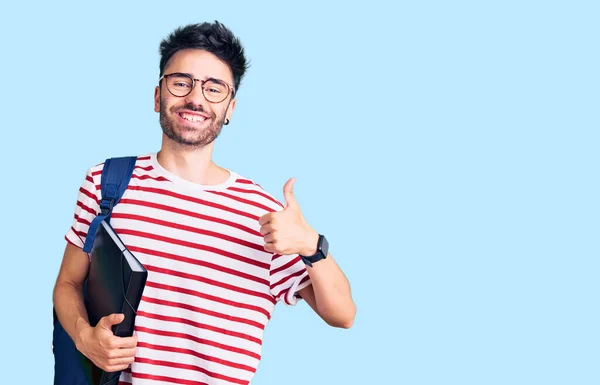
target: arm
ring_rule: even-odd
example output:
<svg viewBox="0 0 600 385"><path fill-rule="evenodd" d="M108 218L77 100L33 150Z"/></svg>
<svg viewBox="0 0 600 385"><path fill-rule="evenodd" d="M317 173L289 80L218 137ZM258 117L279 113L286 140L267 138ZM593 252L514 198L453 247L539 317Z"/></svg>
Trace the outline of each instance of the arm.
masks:
<svg viewBox="0 0 600 385"><path fill-rule="evenodd" d="M66 332L74 342L77 349L100 368L109 371L117 371L126 368L133 359L137 342L137 337L120 338L115 336L112 331L112 326L122 322L124 315L114 314L101 318L95 327L90 326L87 312L84 305L82 288L87 277L90 266L89 255L82 250L90 223L100 210L98 202L101 196L100 192L96 185L100 183L100 176L96 171L103 169L98 166L89 170L79 190L73 223L65 238L68 242L64 252L62 262L55 286L53 296L54 307L59 321Z"/></svg>
<svg viewBox="0 0 600 385"><path fill-rule="evenodd" d="M81 343L80 334L83 329L90 327L87 314L83 302L82 287L89 270L89 257L79 248L70 244L67 244L53 294L53 301L58 318L61 324L67 333L73 340L79 350Z"/></svg>
<svg viewBox="0 0 600 385"><path fill-rule="evenodd" d="M350 328L353 324L357 308L352 300L349 282L340 268L329 253L327 258L313 264L313 267L307 267L312 284L300 290L298 294L302 297L321 318L331 326L345 328Z"/></svg>
<svg viewBox="0 0 600 385"><path fill-rule="evenodd" d="M352 300L349 282L337 264L330 255L325 259L314 263L312 267L305 267L313 284L301 289L298 293L325 322L332 326L346 328L352 327L357 308ZM292 254L311 255L315 253L319 236L317 232L309 226L302 214L292 191L294 180L290 179L284 187L284 195L286 199L286 204L283 211L269 213L262 216L259 221L261 234L264 236L265 250L270 252L288 255Z"/></svg>
<svg viewBox="0 0 600 385"><path fill-rule="evenodd" d="M124 338L114 336L111 327L121 322L124 316L120 314L113 314L102 318L95 327L90 326L86 310L83 301L82 287L88 273L90 263L87 254L74 245L67 244L53 294L53 300L57 316L61 324L67 333L73 340L78 350L91 360L96 366L110 372L126 369L134 359L137 340L136 336Z"/></svg>

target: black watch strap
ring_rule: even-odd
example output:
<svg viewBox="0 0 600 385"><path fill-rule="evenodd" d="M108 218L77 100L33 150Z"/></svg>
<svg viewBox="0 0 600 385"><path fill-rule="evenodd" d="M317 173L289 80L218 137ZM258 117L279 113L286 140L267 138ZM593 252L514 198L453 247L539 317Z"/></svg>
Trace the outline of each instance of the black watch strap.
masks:
<svg viewBox="0 0 600 385"><path fill-rule="evenodd" d="M323 259L327 258L329 246L328 242L324 235L319 234L319 237L317 245L317 249L316 253L310 256L306 256L300 255L300 257L304 263L308 266L312 267L314 262L315 263Z"/></svg>

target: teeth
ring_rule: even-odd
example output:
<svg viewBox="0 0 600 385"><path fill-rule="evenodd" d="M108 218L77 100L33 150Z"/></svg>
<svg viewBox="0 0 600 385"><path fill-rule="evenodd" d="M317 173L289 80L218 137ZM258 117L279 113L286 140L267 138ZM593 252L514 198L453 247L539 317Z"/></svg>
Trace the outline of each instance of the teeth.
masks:
<svg viewBox="0 0 600 385"><path fill-rule="evenodd" d="M186 120L193 122L200 122L205 120L205 118L201 116L197 115L182 113L181 116Z"/></svg>

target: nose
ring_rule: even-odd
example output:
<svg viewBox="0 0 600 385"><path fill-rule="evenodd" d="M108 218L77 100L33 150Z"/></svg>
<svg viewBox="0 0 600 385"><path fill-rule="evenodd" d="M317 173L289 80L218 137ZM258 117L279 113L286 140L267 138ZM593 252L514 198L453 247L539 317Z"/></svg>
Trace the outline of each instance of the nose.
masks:
<svg viewBox="0 0 600 385"><path fill-rule="evenodd" d="M184 97L186 103L192 104L196 106L201 106L205 111L208 106L208 102L205 98L202 91L202 85L198 82L196 82L190 94Z"/></svg>

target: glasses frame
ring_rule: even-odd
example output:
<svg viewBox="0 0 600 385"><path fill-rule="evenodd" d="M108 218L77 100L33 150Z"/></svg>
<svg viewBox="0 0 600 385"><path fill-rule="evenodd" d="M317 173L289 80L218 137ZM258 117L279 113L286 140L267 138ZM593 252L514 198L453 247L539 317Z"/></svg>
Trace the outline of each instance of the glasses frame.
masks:
<svg viewBox="0 0 600 385"><path fill-rule="evenodd" d="M228 98L230 94L235 98L235 91L233 85L220 79L214 78L208 78L204 80L196 79L191 75L186 73L174 72L175 73L166 74L162 75L159 79L159 85L164 77L166 88L170 94L176 97L185 97L189 95L194 89L196 85L196 81L200 83L202 95L208 102L212 103L217 104L222 102ZM177 75L184 76L192 80L192 85L188 93L184 95L177 95L173 93L170 89L168 85L168 77L173 75ZM219 101L212 101L207 98L204 92L203 85L209 81L215 81L220 82L226 85L228 89L227 93L223 99Z"/></svg>

